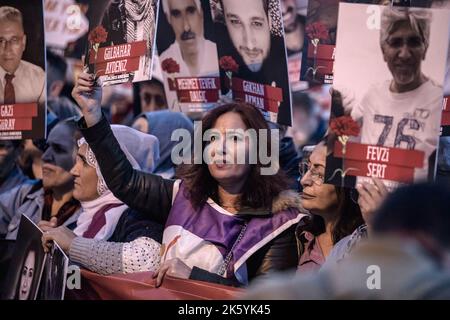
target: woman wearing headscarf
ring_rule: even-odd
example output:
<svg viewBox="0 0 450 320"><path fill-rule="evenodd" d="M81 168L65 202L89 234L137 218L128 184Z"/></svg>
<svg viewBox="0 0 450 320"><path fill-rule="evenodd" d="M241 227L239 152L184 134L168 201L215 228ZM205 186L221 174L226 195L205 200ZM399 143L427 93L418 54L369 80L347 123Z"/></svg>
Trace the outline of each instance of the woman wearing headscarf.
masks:
<svg viewBox="0 0 450 320"><path fill-rule="evenodd" d="M73 232L65 228L52 228L51 222L40 222L41 228L46 231L42 238L45 243L51 240L56 241L69 256L72 261L100 274L108 274L122 272L155 271L159 264L159 256L162 226L145 219L114 196L105 183L96 158L83 137L78 142L79 147L76 162L70 173L75 177L74 197L80 201L82 210L77 222L77 226ZM112 130L122 150L133 168L147 172L152 172L158 159L158 143L155 137L121 125L113 125Z"/></svg>
<svg viewBox="0 0 450 320"><path fill-rule="evenodd" d="M133 125L133 127L142 132L154 135L159 141L160 157L155 169L154 173L168 179L174 177L175 171L175 166L172 161L171 156L172 150L178 143L178 141L172 141L171 137L174 130L179 129L186 129L192 136L194 129L192 121L184 114L167 110L161 110L163 111L146 112L141 114L136 120Z"/></svg>

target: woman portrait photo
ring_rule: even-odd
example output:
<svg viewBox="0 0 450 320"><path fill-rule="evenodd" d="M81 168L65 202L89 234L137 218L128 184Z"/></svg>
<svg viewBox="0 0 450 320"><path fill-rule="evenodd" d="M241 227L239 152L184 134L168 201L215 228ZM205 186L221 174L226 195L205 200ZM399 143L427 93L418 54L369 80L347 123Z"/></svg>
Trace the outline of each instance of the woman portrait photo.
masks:
<svg viewBox="0 0 450 320"><path fill-rule="evenodd" d="M18 270L19 274L19 281L17 282L15 300L35 300L37 291L39 286L39 282L42 269L42 265L43 255L39 253L42 251L42 247L40 243L35 241L30 241L28 247L23 256L23 260L21 268Z"/></svg>
<svg viewBox="0 0 450 320"><path fill-rule="evenodd" d="M15 247L15 254L12 259L8 273L4 293L6 295L1 297L5 299L24 300L35 300L38 292L45 256L41 243L42 231L30 220L26 216L22 215L21 221Z"/></svg>

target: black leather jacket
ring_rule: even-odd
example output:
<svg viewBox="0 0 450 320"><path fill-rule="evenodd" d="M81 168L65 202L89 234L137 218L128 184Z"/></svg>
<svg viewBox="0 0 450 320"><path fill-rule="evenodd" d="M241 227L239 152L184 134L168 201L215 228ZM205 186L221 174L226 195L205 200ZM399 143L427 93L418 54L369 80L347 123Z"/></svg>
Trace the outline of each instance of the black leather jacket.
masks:
<svg viewBox="0 0 450 320"><path fill-rule="evenodd" d="M130 164L113 134L109 124L103 115L101 122L87 129L84 119L79 120L79 125L86 140L95 155L106 183L113 194L131 208L145 215L151 220L164 225L167 219L172 206L172 197L174 180L168 180L156 175L142 172L134 169ZM265 274L272 270L283 270L297 267L298 258L295 235L295 224L251 256L247 262L247 269L249 280L257 276ZM215 274L210 273L195 267L191 274L191 278L230 285L239 285L238 281L230 281Z"/></svg>

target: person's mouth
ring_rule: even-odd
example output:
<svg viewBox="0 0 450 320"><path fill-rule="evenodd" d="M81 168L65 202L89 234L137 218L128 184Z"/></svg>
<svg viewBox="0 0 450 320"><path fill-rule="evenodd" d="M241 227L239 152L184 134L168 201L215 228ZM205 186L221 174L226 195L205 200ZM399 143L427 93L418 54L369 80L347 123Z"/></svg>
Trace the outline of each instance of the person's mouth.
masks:
<svg viewBox="0 0 450 320"><path fill-rule="evenodd" d="M181 35L181 40L184 41L191 41L195 40L196 35L194 34L196 33L190 32L186 32Z"/></svg>
<svg viewBox="0 0 450 320"><path fill-rule="evenodd" d="M394 64L395 67L400 68L410 68L415 66L415 64L413 63L407 63L402 62Z"/></svg>
<svg viewBox="0 0 450 320"><path fill-rule="evenodd" d="M217 169L226 169L229 165L225 163L216 163L214 164Z"/></svg>
<svg viewBox="0 0 450 320"><path fill-rule="evenodd" d="M245 55L246 55L252 60L256 60L262 53L262 51L260 50L244 50Z"/></svg>
<svg viewBox="0 0 450 320"><path fill-rule="evenodd" d="M312 195L304 192L301 193L301 198L306 200L310 200L315 198L316 197Z"/></svg>
<svg viewBox="0 0 450 320"><path fill-rule="evenodd" d="M231 164L230 162L223 158L218 158L220 159L216 159L213 161L213 165L218 169L224 169L230 166Z"/></svg>

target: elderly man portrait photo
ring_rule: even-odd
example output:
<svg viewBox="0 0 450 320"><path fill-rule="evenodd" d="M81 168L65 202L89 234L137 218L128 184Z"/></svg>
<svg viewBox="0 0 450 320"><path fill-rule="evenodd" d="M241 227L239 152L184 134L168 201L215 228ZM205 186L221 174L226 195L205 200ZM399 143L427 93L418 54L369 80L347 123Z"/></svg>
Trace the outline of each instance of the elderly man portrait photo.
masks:
<svg viewBox="0 0 450 320"><path fill-rule="evenodd" d="M443 81L447 55L449 13L443 11L419 8L366 6L351 4L341 4L339 14L339 29L336 52L335 76L332 113L338 115L341 108L361 125L361 130L357 142L364 144L419 151L424 153L423 167L414 167L414 181L430 178L434 173L434 160L439 138L441 112L443 97ZM367 12L379 13L379 29ZM357 24L364 26L352 36L344 34L351 29L355 30ZM355 17L354 21L344 24L341 19L349 21L349 17ZM350 43L359 43L358 48L348 47ZM335 100L336 94L341 98Z"/></svg>
<svg viewBox="0 0 450 320"><path fill-rule="evenodd" d="M27 36L24 30L22 13L18 9L8 6L0 6L0 104L30 103L37 102L41 104L45 102L45 82L46 76L44 70L38 66L22 59L27 43Z"/></svg>

